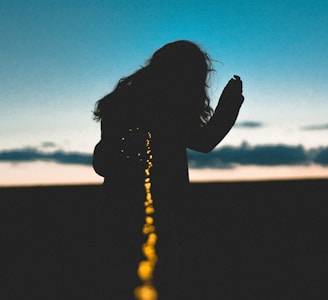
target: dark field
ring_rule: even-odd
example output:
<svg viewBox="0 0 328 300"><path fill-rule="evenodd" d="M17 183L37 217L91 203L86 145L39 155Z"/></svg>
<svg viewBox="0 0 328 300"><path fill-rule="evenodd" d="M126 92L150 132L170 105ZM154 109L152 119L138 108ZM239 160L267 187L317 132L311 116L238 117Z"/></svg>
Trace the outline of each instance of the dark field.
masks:
<svg viewBox="0 0 328 300"><path fill-rule="evenodd" d="M190 228L201 228L202 238L202 252L200 258L205 270L198 280L199 284L210 299L237 300L264 300L268 299L309 300L328 300L328 234L327 210L328 206L328 180L288 181L225 183L191 184L192 196L189 203L177 203L176 209L185 211L186 215L180 221L185 224L190 224ZM110 295L99 297L95 290L99 282L107 280L96 272L98 250L97 243L97 220L101 208L98 204L97 196L101 186L60 186L52 187L0 188L2 230L4 234L1 247L6 251L1 257L5 279L1 282L0 299L7 300L31 299L36 300L112 299ZM192 239L192 235L187 234L183 244L198 246ZM194 269L194 264L189 262L189 275L198 274ZM197 216L190 222L189 214ZM201 300L198 295L195 299Z"/></svg>

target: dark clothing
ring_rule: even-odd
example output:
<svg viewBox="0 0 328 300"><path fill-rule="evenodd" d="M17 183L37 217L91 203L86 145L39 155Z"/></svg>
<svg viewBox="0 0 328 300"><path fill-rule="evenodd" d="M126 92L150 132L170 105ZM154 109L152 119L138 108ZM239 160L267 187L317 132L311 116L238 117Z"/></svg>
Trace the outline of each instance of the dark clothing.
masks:
<svg viewBox="0 0 328 300"><path fill-rule="evenodd" d="M106 245L116 253L113 261L108 263L107 267L112 273L114 281L119 279L114 274L118 272L130 273L125 278L130 278L126 283L126 289L133 289L137 283L136 272L138 262L142 259L141 252L141 246L144 238L141 233L145 215L143 205L145 198L144 184L146 161L146 141L148 132L152 133L150 143L153 166L150 171L155 212L154 216L158 241L156 247L159 259L155 272L154 282L159 292L161 299L179 299L178 292L181 279L190 276L190 280L185 280L188 285L180 288L185 297L190 284L195 284L200 271L196 264L199 247L200 229L192 223L196 221L195 211L191 212L188 206L188 166L186 149L190 148L198 151L207 152L213 149L222 139L232 126L223 129L218 127L222 122L220 113L216 112L207 125L203 127L199 126L187 127L176 118L167 119L165 109L161 107L151 109L151 113L137 106L137 102L126 105L113 102L107 116L101 120L101 140L95 147L93 164L96 172L104 177L104 186L106 197L105 211L108 219L106 226L108 232ZM188 257L195 266L195 274L184 274L184 261L182 257ZM187 239L179 234L183 232L190 232L189 243L192 238L197 246L190 246L183 242ZM186 205L185 211L177 211L174 204L178 201L184 201ZM181 214L191 214L191 223L180 223ZM192 292L196 295L195 288ZM115 256L121 256L120 260Z"/></svg>
<svg viewBox="0 0 328 300"><path fill-rule="evenodd" d="M96 172L105 179L105 184L111 185L113 189L118 182L123 181L128 185L134 183L138 180L143 181L144 175L143 171L145 164L139 163L138 153L144 158L145 151L145 141L147 132L151 132L151 149L153 157L152 180L154 189L161 189L161 194L169 186L173 191L184 192L189 182L187 157L186 148L201 152L210 152L225 136L234 124L235 116L225 115L217 108L213 116L205 126L201 126L194 122L190 125L186 124L184 119L169 112L167 107L161 106L157 103L147 104L138 105L138 101L125 101L118 99L114 99L108 104L107 113L101 123L101 141L96 145L93 160L93 165Z"/></svg>

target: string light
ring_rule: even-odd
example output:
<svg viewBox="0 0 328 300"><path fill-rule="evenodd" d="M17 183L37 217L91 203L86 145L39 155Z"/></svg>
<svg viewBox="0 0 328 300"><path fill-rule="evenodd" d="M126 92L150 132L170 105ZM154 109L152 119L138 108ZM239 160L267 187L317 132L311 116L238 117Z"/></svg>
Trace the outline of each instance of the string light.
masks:
<svg viewBox="0 0 328 300"><path fill-rule="evenodd" d="M152 158L150 142L151 138L151 133L148 131L146 141L147 165L145 169L145 181L144 179L145 195L146 195L144 204L145 210L145 222L142 229L142 233L146 236L146 242L142 246L142 252L145 259L140 262L138 267L137 274L142 283L142 285L135 288L134 293L136 300L158 300L158 294L152 282L155 268L158 258L156 253L156 249L157 235L155 231L154 218L154 214L155 210L153 205L153 201L151 191L151 183L150 170L152 167Z"/></svg>

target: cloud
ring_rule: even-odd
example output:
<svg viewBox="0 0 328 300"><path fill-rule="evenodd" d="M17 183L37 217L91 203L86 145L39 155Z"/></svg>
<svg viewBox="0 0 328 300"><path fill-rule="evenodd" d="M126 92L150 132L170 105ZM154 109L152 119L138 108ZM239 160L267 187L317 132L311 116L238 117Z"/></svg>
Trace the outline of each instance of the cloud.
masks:
<svg viewBox="0 0 328 300"><path fill-rule="evenodd" d="M49 141L45 141L41 143L41 147L44 148L53 148L57 146L54 142Z"/></svg>
<svg viewBox="0 0 328 300"><path fill-rule="evenodd" d="M7 150L0 151L0 161L5 162L12 162L16 163L21 162L44 161L50 161L65 164L91 165L92 161L92 154L86 154L78 152L65 152L60 150L49 153L43 152L35 148L27 147L27 148Z"/></svg>
<svg viewBox="0 0 328 300"><path fill-rule="evenodd" d="M328 166L328 147L321 147L323 148L319 148L316 152L315 150L316 154L314 155L314 159L313 161L318 164L325 166Z"/></svg>
<svg viewBox="0 0 328 300"><path fill-rule="evenodd" d="M214 150L207 154L197 152L188 150L188 159L190 168L233 168L237 165L279 166L285 165L290 166L316 164L324 166L328 166L328 147L322 147L305 150L303 146L277 145L261 145L251 146L244 142L239 146L225 146ZM54 162L62 164L92 165L92 154L88 154L79 152L67 152L60 150L49 152L45 152L33 147L5 150L0 151L0 162L9 162L14 163L40 161L45 161Z"/></svg>
<svg viewBox="0 0 328 300"><path fill-rule="evenodd" d="M234 126L236 128L248 128L248 129L252 128L254 129L263 127L265 125L261 122L255 121L245 121L241 122L237 122Z"/></svg>
<svg viewBox="0 0 328 300"><path fill-rule="evenodd" d="M285 165L289 166L302 165L308 165L313 163L325 166L328 165L328 147L305 150L303 146L275 145L266 145L250 146L246 143L244 143L239 147L227 146L214 150L208 154L203 154L193 151L188 151L188 156L190 167L197 168L232 168L237 165L247 165L270 166L280 166Z"/></svg>
<svg viewBox="0 0 328 300"><path fill-rule="evenodd" d="M301 127L301 130L310 131L324 130L328 130L328 123L324 123L326 124L314 124Z"/></svg>

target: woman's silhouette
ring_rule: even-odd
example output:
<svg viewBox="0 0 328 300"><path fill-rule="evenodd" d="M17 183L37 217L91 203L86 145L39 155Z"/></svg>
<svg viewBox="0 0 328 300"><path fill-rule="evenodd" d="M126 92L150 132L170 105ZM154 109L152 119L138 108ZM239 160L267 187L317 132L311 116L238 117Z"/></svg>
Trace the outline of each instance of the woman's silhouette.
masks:
<svg viewBox="0 0 328 300"><path fill-rule="evenodd" d="M107 262L107 278L116 282L110 293L122 294L134 285L136 265L140 259L140 246L142 242L141 230L144 216L143 204L145 195L143 183L146 159L145 142L148 132L151 133L151 149L153 166L151 170L152 193L154 200L156 225L158 236L158 249L159 261L155 277L155 282L159 290L161 299L174 299L173 291L177 291L177 283L182 281L178 278L177 249L183 249L183 237L178 234L187 230L179 222L179 213L189 214L188 206L183 213L175 211L175 203L188 198L188 182L187 148L202 152L209 152L222 140L234 125L244 98L242 94L242 83L239 77L235 76L228 82L221 95L215 111L211 109L207 91L209 74L212 70L210 58L199 46L190 41L180 40L165 45L154 53L146 65L131 75L120 80L114 90L96 103L94 114L96 120L101 121L101 141L95 146L93 163L95 171L104 178L105 198L104 214L108 219L106 227L108 242L104 243L116 258ZM182 263L180 274L185 275ZM123 285L121 291L117 281ZM124 285L119 278L124 278ZM115 299L121 299L118 295Z"/></svg>

